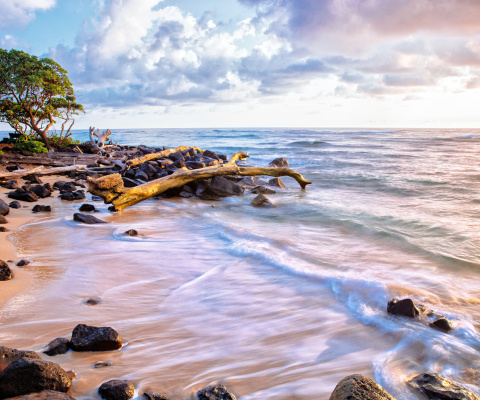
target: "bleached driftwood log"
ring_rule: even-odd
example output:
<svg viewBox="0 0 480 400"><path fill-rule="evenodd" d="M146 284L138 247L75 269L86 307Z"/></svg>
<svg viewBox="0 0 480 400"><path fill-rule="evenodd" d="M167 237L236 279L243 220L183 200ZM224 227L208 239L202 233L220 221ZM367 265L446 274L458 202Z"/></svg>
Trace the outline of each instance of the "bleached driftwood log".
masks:
<svg viewBox="0 0 480 400"><path fill-rule="evenodd" d="M90 138L91 144L97 149L102 151L105 146L105 141L107 141L112 132L108 129L105 131L102 132L102 134L98 128L95 132L95 127L90 127ZM94 134L98 138L96 139L94 138Z"/></svg>
<svg viewBox="0 0 480 400"><path fill-rule="evenodd" d="M228 163L222 165L192 170L188 170L185 168L177 170L174 174L131 188L124 188L123 181L120 174L114 174L95 179L87 178L88 188L89 192L104 199L105 203L110 203L114 206L115 210L120 211L130 206L152 197L159 195L169 189L179 187L196 180L220 176L232 175L249 176L266 175L276 177L285 176L289 176L295 179L303 189L312 182L307 180L299 173L291 169L284 167L259 167L239 166L235 164L237 160L245 161L249 154L245 152L239 152L234 155Z"/></svg>
<svg viewBox="0 0 480 400"><path fill-rule="evenodd" d="M128 168L137 165L141 164L147 161L155 160L167 157L171 154L181 151L180 152L184 151L188 149L192 149L198 153L202 153L205 151L196 147L178 146L180 147L167 149L160 152L148 154L137 158L131 159L126 162L126 165Z"/></svg>
<svg viewBox="0 0 480 400"><path fill-rule="evenodd" d="M50 175L77 170L82 170L86 168L86 165L73 165L69 166L61 167L45 168L41 166L31 169L23 169L5 173L0 173L0 179L5 179L20 178L31 174L42 175Z"/></svg>

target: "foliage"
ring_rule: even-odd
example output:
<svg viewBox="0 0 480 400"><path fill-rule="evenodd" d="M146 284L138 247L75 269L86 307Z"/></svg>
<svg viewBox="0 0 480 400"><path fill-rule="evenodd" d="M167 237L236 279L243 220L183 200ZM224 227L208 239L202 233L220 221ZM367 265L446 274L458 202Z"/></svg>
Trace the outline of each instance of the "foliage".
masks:
<svg viewBox="0 0 480 400"><path fill-rule="evenodd" d="M49 141L52 146L57 147L67 147L71 145L78 145L82 143L80 140L74 140L70 135L66 136L58 135L54 134L49 136Z"/></svg>
<svg viewBox="0 0 480 400"><path fill-rule="evenodd" d="M9 51L0 48L0 122L6 122L19 133L27 134L27 131L40 138L46 146L50 147L49 138L46 133L59 120L63 121L60 135L61 141L70 135L70 131L75 121L73 117L84 111L83 106L77 103L72 85L67 76L67 72L56 62L48 58L39 59L24 52L13 49Z"/></svg>
<svg viewBox="0 0 480 400"><path fill-rule="evenodd" d="M47 149L44 144L40 141L36 140L32 140L32 139L26 136L24 136L24 137L16 141L13 147L17 150L26 150L30 151L34 153L46 153Z"/></svg>

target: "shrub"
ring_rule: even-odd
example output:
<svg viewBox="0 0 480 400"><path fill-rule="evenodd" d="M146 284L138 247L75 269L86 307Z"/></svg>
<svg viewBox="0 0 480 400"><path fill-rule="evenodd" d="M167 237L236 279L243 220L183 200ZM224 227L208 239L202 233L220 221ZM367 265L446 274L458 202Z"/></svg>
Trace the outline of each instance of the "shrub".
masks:
<svg viewBox="0 0 480 400"><path fill-rule="evenodd" d="M21 139L16 141L14 145L14 149L19 150L25 150L30 151L34 153L46 153L47 149L44 144L40 141L27 139L28 138L23 138Z"/></svg>
<svg viewBox="0 0 480 400"><path fill-rule="evenodd" d="M57 147L67 147L74 144L77 145L83 143L79 140L75 140L71 137L62 137L54 134L49 137L49 141L52 146Z"/></svg>

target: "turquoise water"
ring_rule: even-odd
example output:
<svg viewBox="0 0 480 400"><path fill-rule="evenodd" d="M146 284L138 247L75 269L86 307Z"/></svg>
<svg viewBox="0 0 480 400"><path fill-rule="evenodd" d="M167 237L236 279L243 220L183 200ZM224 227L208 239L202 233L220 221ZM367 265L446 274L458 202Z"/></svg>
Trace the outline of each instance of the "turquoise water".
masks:
<svg viewBox="0 0 480 400"><path fill-rule="evenodd" d="M128 344L114 356L116 362L111 370L92 371L90 361L69 353L60 360L78 373L73 392L76 398L95 398L95 385L111 375L133 380L140 393L148 387L180 399L193 394L196 389L213 382L224 382L240 397L248 399L317 397L327 399L338 381L348 374L361 373L373 377L398 399L416 398L405 382L416 374L429 371L441 373L479 393L480 247L480 130L378 130L220 129L152 130L113 130L113 142L159 146L191 145L229 155L241 150L250 152L248 164L263 166L276 157L287 157L291 167L313 182L304 192L288 177L283 179L288 188L270 196L276 208L260 210L249 205L253 195L213 202L187 199L149 200L115 214L108 213L106 204L98 215L111 223L100 227L80 226L70 220L79 204L74 203L36 223L22 228L16 238L39 270L50 265L62 271L50 285L40 285L30 300L23 296L21 306L12 302L1 314L7 322L0 326L0 340L38 349L55 337L66 335L80 322L113 326L128 338ZM387 315L386 302L393 297L407 297L450 318L455 329L449 335L432 329L424 323ZM96 295L105 299L97 308L83 306L82 299ZM122 233L131 227L142 233L140 238L126 238ZM57 245L54 252L38 237L54 238ZM75 138L87 140L87 131L76 131Z"/></svg>

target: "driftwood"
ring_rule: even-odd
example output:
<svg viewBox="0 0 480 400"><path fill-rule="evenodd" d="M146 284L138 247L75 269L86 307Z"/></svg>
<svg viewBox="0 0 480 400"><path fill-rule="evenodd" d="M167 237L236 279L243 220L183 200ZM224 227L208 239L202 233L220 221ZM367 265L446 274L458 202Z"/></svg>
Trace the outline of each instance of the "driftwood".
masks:
<svg viewBox="0 0 480 400"><path fill-rule="evenodd" d="M147 161L155 160L163 158L168 156L176 152L180 152L184 151L188 149L192 149L200 153L205 152L197 147L179 146L180 147L167 149L160 152L148 154L142 156L137 158L131 159L126 162L126 165L128 168L137 165L141 164Z"/></svg>
<svg viewBox="0 0 480 400"><path fill-rule="evenodd" d="M234 155L228 163L222 165L192 170L188 170L185 168L177 170L174 174L131 188L124 188L123 181L120 174L114 174L95 179L88 177L87 180L89 192L104 199L105 203L110 203L114 206L115 210L120 211L130 206L152 197L160 194L169 189L179 187L196 180L219 176L232 175L249 176L266 175L276 177L285 176L289 176L295 179L303 189L312 182L307 180L300 174L291 169L284 167L275 168L273 167L259 167L239 166L235 164L237 160L245 161L249 154L244 152L239 152Z"/></svg>
<svg viewBox="0 0 480 400"><path fill-rule="evenodd" d="M23 169L5 173L0 173L0 179L5 179L18 178L32 174L41 175L50 175L77 170L82 170L86 168L86 165L72 165L70 166L59 167L49 168L45 168L42 166L31 169Z"/></svg>
<svg viewBox="0 0 480 400"><path fill-rule="evenodd" d="M96 149L101 150L105 147L105 141L107 141L112 132L108 129L105 131L102 132L102 134L98 128L95 132L95 127L90 127L89 130L91 143ZM94 137L95 135L97 138L96 140Z"/></svg>

